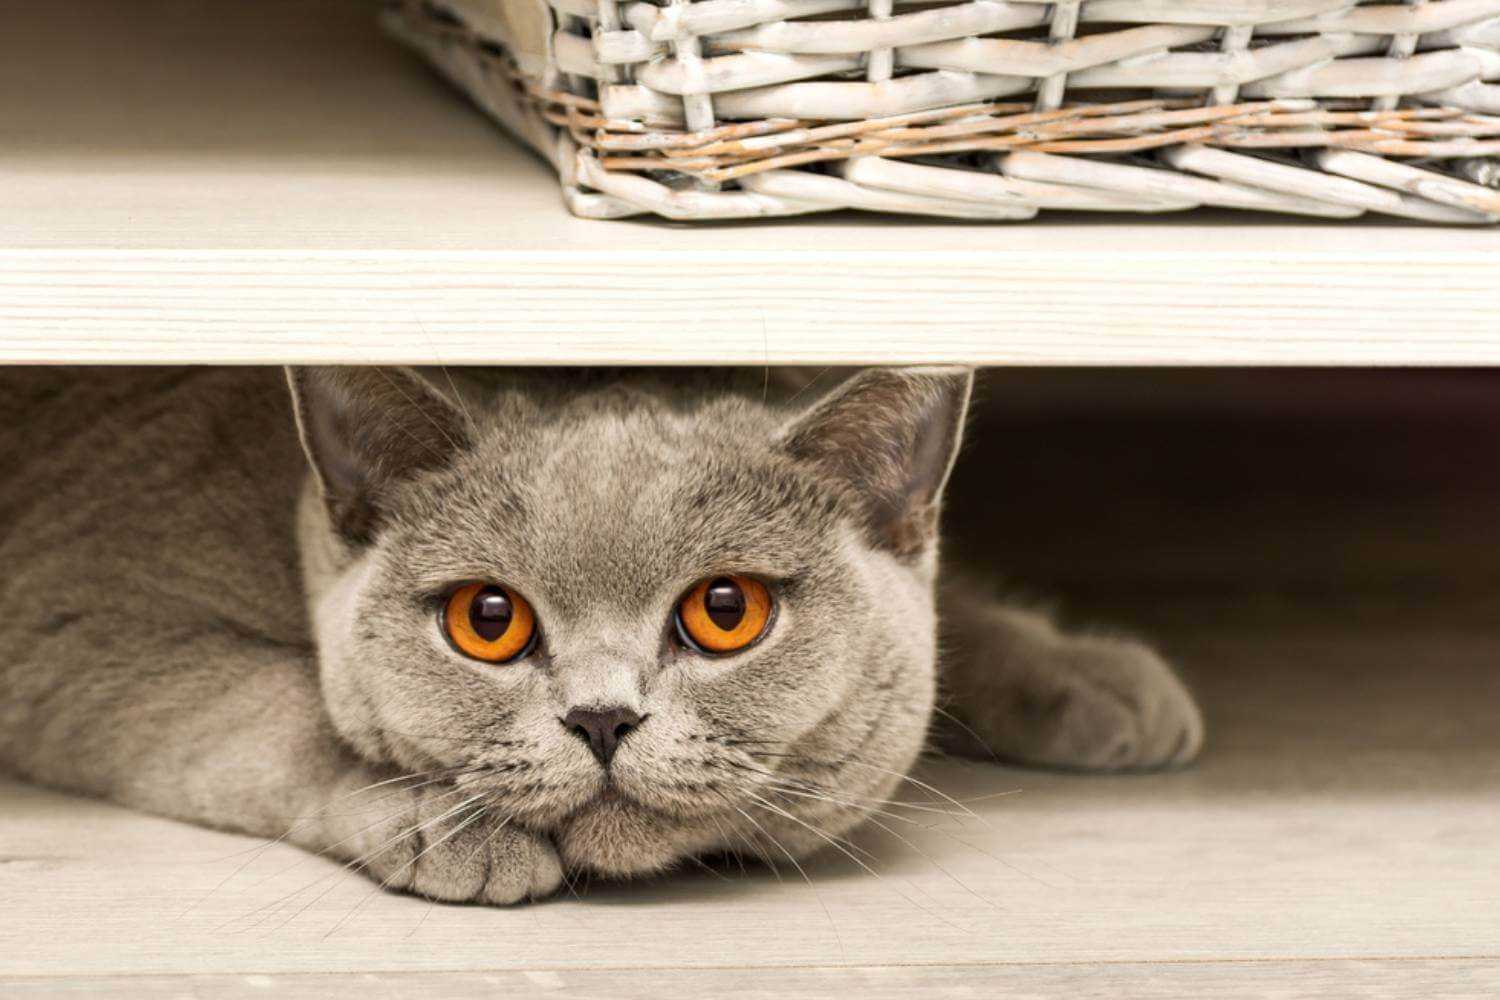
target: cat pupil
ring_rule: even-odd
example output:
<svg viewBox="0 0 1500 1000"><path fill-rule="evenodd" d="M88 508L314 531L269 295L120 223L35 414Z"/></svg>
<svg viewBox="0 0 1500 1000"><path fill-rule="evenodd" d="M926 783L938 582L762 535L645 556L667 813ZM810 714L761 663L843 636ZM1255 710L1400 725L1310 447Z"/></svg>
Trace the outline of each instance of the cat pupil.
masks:
<svg viewBox="0 0 1500 1000"><path fill-rule="evenodd" d="M511 601L502 589L496 588L487 588L478 594L471 604L469 615L471 625L476 633L487 642L493 642L503 636L510 627L513 611Z"/></svg>
<svg viewBox="0 0 1500 1000"><path fill-rule="evenodd" d="M720 578L713 581L708 588L704 598L705 610L709 618L717 627L726 632L733 631L743 619L746 609L746 601L742 590L737 583L727 578Z"/></svg>

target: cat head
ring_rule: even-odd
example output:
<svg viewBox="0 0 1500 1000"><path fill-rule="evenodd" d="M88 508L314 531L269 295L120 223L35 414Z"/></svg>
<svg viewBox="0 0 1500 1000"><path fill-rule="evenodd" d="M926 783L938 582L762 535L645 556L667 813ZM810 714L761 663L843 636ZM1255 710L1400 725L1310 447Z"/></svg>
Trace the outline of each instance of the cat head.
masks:
<svg viewBox="0 0 1500 1000"><path fill-rule="evenodd" d="M958 445L972 377L965 369L870 369L799 411L721 392L683 395L628 379L555 392L521 379L482 391L437 383L406 369L289 369L301 437L313 470L298 523L327 711L344 740L370 760L450 779L524 826L552 836L569 865L617 875L652 871L689 856L736 850L775 858L808 853L853 825L892 791L923 745L934 688L934 578L940 497Z"/></svg>

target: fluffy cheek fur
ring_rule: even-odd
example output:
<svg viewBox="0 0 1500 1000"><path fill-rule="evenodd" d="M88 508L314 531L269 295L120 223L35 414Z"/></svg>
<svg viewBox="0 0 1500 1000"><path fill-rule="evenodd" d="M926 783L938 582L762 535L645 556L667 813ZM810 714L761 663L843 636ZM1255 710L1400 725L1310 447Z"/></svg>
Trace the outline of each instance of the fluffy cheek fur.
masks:
<svg viewBox="0 0 1500 1000"><path fill-rule="evenodd" d="M365 758L377 762L389 762L378 727L372 719L377 699L365 688L358 665L356 629L359 611L374 574L373 562L366 557L342 568L324 567L320 586L310 601L311 617L319 650L320 678L325 706L336 730Z"/></svg>
<svg viewBox="0 0 1500 1000"><path fill-rule="evenodd" d="M414 606L410 588L399 576L384 571L379 548L328 574L312 605L318 643L324 704L339 735L369 761L475 788L528 827L555 822L598 793L603 781L598 769L580 742L566 738L542 677L532 666L488 666L461 661L446 645L435 617Z"/></svg>
<svg viewBox="0 0 1500 1000"><path fill-rule="evenodd" d="M780 852L800 855L827 848L898 791L925 744L936 688L935 614L927 575L888 558L860 560L857 571L871 625L851 655L851 668L857 666L857 680L837 708L777 757L757 757L757 763L775 766L776 778L768 783L748 824L760 836L749 840L763 849L769 839L773 862ZM877 614L881 607L892 610L888 617Z"/></svg>

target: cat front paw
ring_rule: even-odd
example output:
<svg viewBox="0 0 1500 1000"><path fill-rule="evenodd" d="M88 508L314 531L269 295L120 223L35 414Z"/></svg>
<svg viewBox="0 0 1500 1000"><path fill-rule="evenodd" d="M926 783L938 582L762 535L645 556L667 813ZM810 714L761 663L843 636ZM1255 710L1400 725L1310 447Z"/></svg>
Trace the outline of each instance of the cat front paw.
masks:
<svg viewBox="0 0 1500 1000"><path fill-rule="evenodd" d="M463 794L440 789L405 793L409 807L362 835L364 849L357 859L363 870L385 888L403 891L435 900L506 905L552 896L564 879L557 851L549 839L514 825L506 817L472 806L462 808Z"/></svg>
<svg viewBox="0 0 1500 1000"><path fill-rule="evenodd" d="M1057 635L1045 651L1025 668L1001 671L1006 681L990 689L978 703L963 706L960 712L972 733L998 756L1021 763L1077 770L1100 771L1150 770L1179 767L1194 761L1203 746L1204 724L1198 705L1180 679L1155 651L1137 642L1106 637Z"/></svg>
<svg viewBox="0 0 1500 1000"><path fill-rule="evenodd" d="M1071 640L1064 652L1067 678L1049 708L1051 736L1040 744L1038 760L1055 766L1104 771L1161 769L1185 766L1201 752L1204 734L1203 716L1191 694L1165 661L1154 650L1135 642L1106 639L1084 638Z"/></svg>

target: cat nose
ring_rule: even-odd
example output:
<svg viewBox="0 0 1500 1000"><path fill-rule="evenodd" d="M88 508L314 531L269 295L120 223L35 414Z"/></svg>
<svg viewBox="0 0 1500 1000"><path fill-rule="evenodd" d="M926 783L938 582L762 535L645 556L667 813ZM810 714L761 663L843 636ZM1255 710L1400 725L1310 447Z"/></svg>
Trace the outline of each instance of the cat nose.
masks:
<svg viewBox="0 0 1500 1000"><path fill-rule="evenodd" d="M620 741L643 721L643 716L628 708L618 706L600 709L573 708L562 720L563 725L586 742L597 759L607 767L615 754Z"/></svg>

